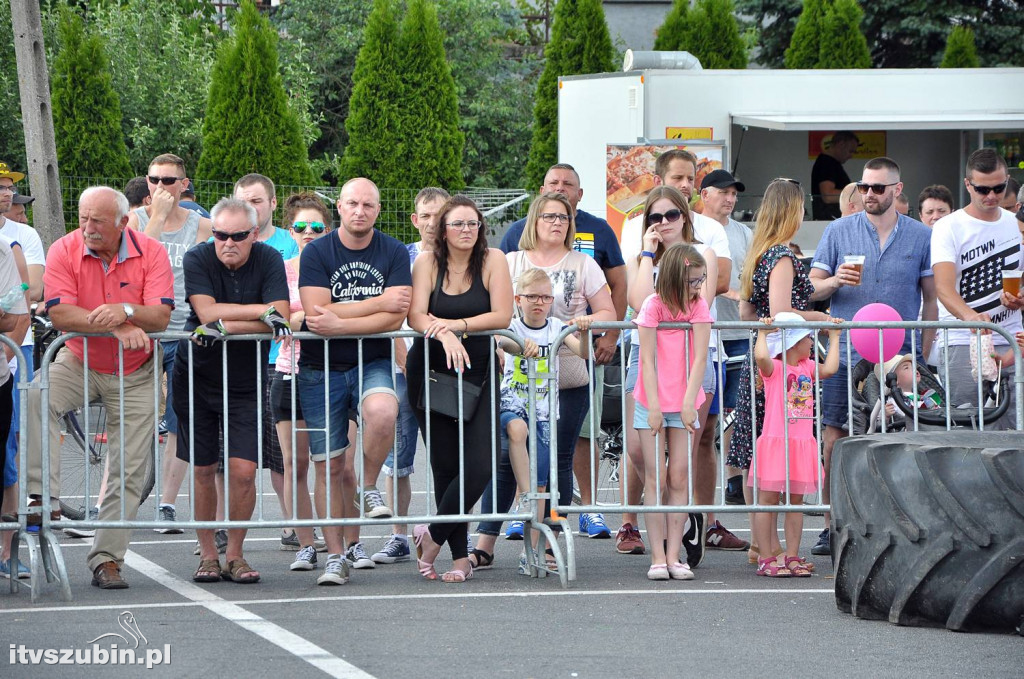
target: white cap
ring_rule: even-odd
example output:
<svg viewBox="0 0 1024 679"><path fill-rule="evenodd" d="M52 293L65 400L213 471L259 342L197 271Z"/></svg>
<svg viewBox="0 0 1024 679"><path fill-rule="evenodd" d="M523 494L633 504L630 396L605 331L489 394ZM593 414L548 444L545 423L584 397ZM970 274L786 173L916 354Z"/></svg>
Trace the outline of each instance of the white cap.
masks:
<svg viewBox="0 0 1024 679"><path fill-rule="evenodd" d="M811 334L812 330L805 328L786 328L785 333L785 349L789 350L805 337ZM783 353L783 331L780 327L776 332L769 334L766 339L770 356L774 358ZM796 313L790 312L781 312L774 316L773 327L782 324L790 324L805 323L804 319Z"/></svg>

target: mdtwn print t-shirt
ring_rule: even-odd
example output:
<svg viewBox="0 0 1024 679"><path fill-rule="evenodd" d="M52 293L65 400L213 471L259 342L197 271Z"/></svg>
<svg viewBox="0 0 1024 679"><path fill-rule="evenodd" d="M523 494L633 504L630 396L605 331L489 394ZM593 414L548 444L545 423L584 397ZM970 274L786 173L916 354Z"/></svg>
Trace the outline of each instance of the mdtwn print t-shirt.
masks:
<svg viewBox="0 0 1024 679"><path fill-rule="evenodd" d="M953 263L956 271L956 290L970 308L979 313L987 313L995 324L1000 325L1011 334L1022 331L1021 311L1012 311L1003 306L1000 300L1003 270L1017 270L1021 268L1021 235L1012 213L1004 210L999 220L992 222L975 219L961 209L940 219L933 227L931 242L932 266L944 262ZM948 344L953 345L968 345L971 341L970 330L948 330ZM948 323L958 320L948 310L940 307L940 321ZM993 333L993 344L1006 346L1006 341L1001 335Z"/></svg>

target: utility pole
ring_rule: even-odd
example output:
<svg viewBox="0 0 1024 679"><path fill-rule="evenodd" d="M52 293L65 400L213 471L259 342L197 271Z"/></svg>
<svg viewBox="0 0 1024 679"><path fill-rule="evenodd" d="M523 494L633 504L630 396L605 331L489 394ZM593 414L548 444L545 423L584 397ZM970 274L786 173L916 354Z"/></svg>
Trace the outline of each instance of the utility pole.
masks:
<svg viewBox="0 0 1024 679"><path fill-rule="evenodd" d="M31 193L35 198L33 206L33 222L46 248L66 233L62 205L47 67L39 4L38 0L10 0L24 132Z"/></svg>

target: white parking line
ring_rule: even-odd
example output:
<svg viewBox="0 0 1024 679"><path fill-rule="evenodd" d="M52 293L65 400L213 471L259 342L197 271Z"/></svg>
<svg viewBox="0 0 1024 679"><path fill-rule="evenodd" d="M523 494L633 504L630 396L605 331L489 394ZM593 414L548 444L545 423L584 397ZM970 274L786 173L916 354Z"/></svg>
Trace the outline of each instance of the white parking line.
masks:
<svg viewBox="0 0 1024 679"><path fill-rule="evenodd" d="M330 676L346 679L374 679L372 675L365 672L307 640L237 605L174 575L161 566L129 550L125 557L125 564L174 592L211 611L270 642L321 670Z"/></svg>
<svg viewBox="0 0 1024 679"><path fill-rule="evenodd" d="M547 591L444 593L408 594L376 594L260 599L232 602L221 599L192 584L178 578L155 564L148 562L168 575L158 576L174 578L176 582L202 592L203 599L193 598L181 590L173 590L192 600L181 602L169 602L145 604L130 604L133 609L201 606L208 607L206 597L238 607L298 603L311 604L323 602L452 599L473 599L557 597L648 596L679 596L721 594L768 594L772 595L817 594L834 595L834 588L806 588L764 589L744 588L670 589L560 590ZM3 614L55 612L67 612L122 609L126 604L110 604L33 607L0 610ZM134 568L135 564L126 557L126 563ZM156 576L142 572L160 583ZM134 557L148 561L129 552ZM721 584L715 581L706 584Z"/></svg>

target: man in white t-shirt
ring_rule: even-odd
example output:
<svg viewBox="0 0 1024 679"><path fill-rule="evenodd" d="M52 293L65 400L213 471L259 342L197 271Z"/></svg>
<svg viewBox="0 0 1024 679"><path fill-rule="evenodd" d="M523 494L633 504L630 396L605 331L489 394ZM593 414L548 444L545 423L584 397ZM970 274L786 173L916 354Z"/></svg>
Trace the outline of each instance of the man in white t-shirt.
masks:
<svg viewBox="0 0 1024 679"><path fill-rule="evenodd" d="M999 207L1007 186L1008 173L1005 161L994 149L978 149L969 156L966 168L965 186L970 196L970 204L935 222L931 239L932 266L937 290L942 306L940 321L950 323L956 320L994 323L1012 334L1022 331L1021 313L1024 297L1002 292L1002 270L1021 270L1021 237L1013 214ZM968 328L946 331L945 343L939 336L940 375L944 378L948 367L947 396L953 406L969 403L977 407L977 384L971 373L970 347L974 336ZM1015 425L1012 408L993 428L1011 428ZM994 332L991 339L998 353L1007 348L1007 340Z"/></svg>

